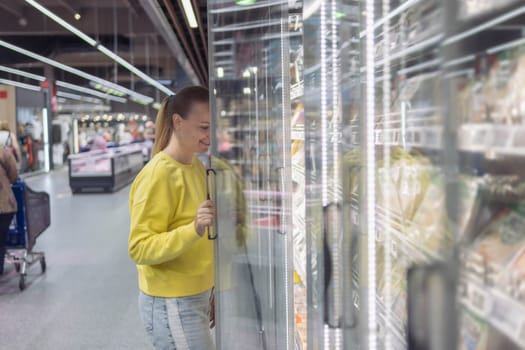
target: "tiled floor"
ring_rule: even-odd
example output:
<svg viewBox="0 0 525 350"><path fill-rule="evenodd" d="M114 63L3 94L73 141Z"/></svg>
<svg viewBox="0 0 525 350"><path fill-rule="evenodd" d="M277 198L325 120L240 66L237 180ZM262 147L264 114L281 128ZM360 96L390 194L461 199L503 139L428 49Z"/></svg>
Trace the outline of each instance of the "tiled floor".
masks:
<svg viewBox="0 0 525 350"><path fill-rule="evenodd" d="M52 216L52 225L39 239L35 250L45 251L48 269L44 275L40 274L40 265L35 265L29 271L27 289L23 292L18 291L18 277L12 266L6 266L6 274L0 277L0 349L56 350L67 349L150 349L139 319L137 308L137 285L135 268L127 253L128 219L128 188L112 194L71 195L68 184L67 172L63 170L26 181L34 190L44 190L51 194Z"/></svg>

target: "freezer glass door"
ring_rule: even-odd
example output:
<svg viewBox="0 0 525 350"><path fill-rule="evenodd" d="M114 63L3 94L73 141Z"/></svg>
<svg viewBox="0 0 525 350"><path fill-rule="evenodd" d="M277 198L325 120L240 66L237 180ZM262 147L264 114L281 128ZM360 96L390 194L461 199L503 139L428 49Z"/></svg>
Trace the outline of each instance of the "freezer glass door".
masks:
<svg viewBox="0 0 525 350"><path fill-rule="evenodd" d="M291 205L290 146L290 118L289 83L283 76L284 67L288 68L288 3L279 1L259 3L247 1L227 2L214 0L208 2L210 81L210 91L212 95L212 116L215 133L209 178L212 195L217 203L218 221L210 236L216 235L215 256L216 267L215 286L217 321L217 349L290 349L293 344L293 293L291 293L293 274L291 259Z"/></svg>

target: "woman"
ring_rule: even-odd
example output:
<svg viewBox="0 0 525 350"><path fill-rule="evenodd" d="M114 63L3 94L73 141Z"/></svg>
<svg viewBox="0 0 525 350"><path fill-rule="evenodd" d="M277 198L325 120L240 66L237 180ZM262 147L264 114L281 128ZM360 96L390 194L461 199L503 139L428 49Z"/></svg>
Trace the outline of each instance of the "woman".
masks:
<svg viewBox="0 0 525 350"><path fill-rule="evenodd" d="M206 350L214 348L209 327L210 297L213 284L213 245L204 234L207 227L213 224L215 212L214 204L206 199L206 178L204 165L196 158L196 153L206 153L210 144L210 127L209 96L206 88L196 86L183 89L175 95L165 99L157 116L154 156L137 177L131 188L130 197L131 230L129 240L129 254L137 265L140 291L139 302L141 316L148 334L156 349L177 349Z"/></svg>
<svg viewBox="0 0 525 350"><path fill-rule="evenodd" d="M5 243L10 224L14 215L17 211L17 204L11 188L11 185L17 180L18 174L16 162L11 151L4 146L0 144L0 274L3 274L5 253L6 253Z"/></svg>

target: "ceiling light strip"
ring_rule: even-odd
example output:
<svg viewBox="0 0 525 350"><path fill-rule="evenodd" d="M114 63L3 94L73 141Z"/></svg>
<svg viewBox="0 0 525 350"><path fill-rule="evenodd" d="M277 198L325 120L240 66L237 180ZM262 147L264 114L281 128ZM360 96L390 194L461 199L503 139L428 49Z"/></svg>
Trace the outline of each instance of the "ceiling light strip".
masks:
<svg viewBox="0 0 525 350"><path fill-rule="evenodd" d="M236 12L252 10L260 8L267 8L275 6L287 5L289 1L284 1L280 0L278 1L267 1L246 6L233 6L222 8L212 10L208 11L212 14L219 14Z"/></svg>
<svg viewBox="0 0 525 350"><path fill-rule="evenodd" d="M157 81L135 67L124 59L102 45L95 40L62 19L33 0L24 0L29 4L53 20L58 24L77 36L92 46L105 55L121 65L128 70L159 90L168 95L172 95L175 93L164 86ZM142 100L145 102L151 103L153 99L149 100L149 98L144 99L138 96L136 98ZM194 13L192 18L196 21Z"/></svg>
<svg viewBox="0 0 525 350"><path fill-rule="evenodd" d="M181 0L185 15L186 18L188 22L188 25L192 28L198 28L198 25L194 10L190 1L191 0Z"/></svg>
<svg viewBox="0 0 525 350"><path fill-rule="evenodd" d="M1 71L21 76L42 82L46 80L47 79L43 76L38 75L30 73L20 70L0 65L0 71Z"/></svg>
<svg viewBox="0 0 525 350"><path fill-rule="evenodd" d="M451 37L444 41L444 46L456 43L467 38L483 31L491 28L499 24L507 21L523 14L525 14L525 6L521 6L515 10L504 14L482 24L465 31L457 35Z"/></svg>
<svg viewBox="0 0 525 350"><path fill-rule="evenodd" d="M253 21L235 24L211 29L212 32L224 32L237 31L253 29L260 28L265 28L279 25L281 23L280 20L256 20L258 21Z"/></svg>
<svg viewBox="0 0 525 350"><path fill-rule="evenodd" d="M76 35L90 45L94 47L97 45L97 41L93 39L84 33L68 23L56 15L52 12L48 10L37 2L33 0L24 0L29 4L35 8L66 29Z"/></svg>
<svg viewBox="0 0 525 350"><path fill-rule="evenodd" d="M39 61L63 70L75 75L79 76L85 79L90 80L123 92L131 96L142 99L145 101L153 102L153 98L143 95L119 85L93 75L84 72L56 61L27 50L17 46L4 41L0 39L0 45L6 48L27 56Z"/></svg>
<svg viewBox="0 0 525 350"><path fill-rule="evenodd" d="M505 50L513 48L521 45L525 45L525 38L522 38L508 43L497 46L487 50L488 55L489 54L495 54Z"/></svg>
<svg viewBox="0 0 525 350"><path fill-rule="evenodd" d="M86 102L97 104L102 104L102 100L97 98L84 96L66 92L62 91L58 91L57 94L58 97L63 97L63 98L76 100Z"/></svg>
<svg viewBox="0 0 525 350"><path fill-rule="evenodd" d="M17 87L29 90L36 91L40 91L42 87L38 86L32 85L19 82L6 79L0 79L0 84L3 84Z"/></svg>
<svg viewBox="0 0 525 350"><path fill-rule="evenodd" d="M76 91L81 92L88 94L108 100L109 100L121 103L125 103L127 101L125 98L114 96L107 94L91 89L79 86L65 82L61 81L56 81L57 86L62 87Z"/></svg>
<svg viewBox="0 0 525 350"><path fill-rule="evenodd" d="M172 95L175 93L169 89L161 84L156 80L150 77L146 74L131 64L121 57L117 55L102 45L98 45L97 49L108 57L121 65L128 70L159 90L163 92L168 95Z"/></svg>

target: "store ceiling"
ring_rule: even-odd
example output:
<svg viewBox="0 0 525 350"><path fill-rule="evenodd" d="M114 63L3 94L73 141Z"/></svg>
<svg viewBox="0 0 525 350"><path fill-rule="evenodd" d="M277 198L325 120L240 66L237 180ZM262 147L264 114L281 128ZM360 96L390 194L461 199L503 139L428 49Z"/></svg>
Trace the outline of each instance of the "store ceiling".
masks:
<svg viewBox="0 0 525 350"><path fill-rule="evenodd" d="M182 86L190 84L208 84L206 0L190 0L194 7L199 25L197 29L190 28L185 18L181 0L38 0L40 4L117 54L150 76L163 82L171 89L175 91ZM0 39L23 48L152 97L158 100L162 99L165 95L143 81L62 27L22 0L0 0ZM44 76L44 64L0 46L0 64ZM55 78L88 87L88 81L61 70L54 69ZM0 77L25 82L24 78L0 72ZM75 20L75 14L79 14L81 19Z"/></svg>

